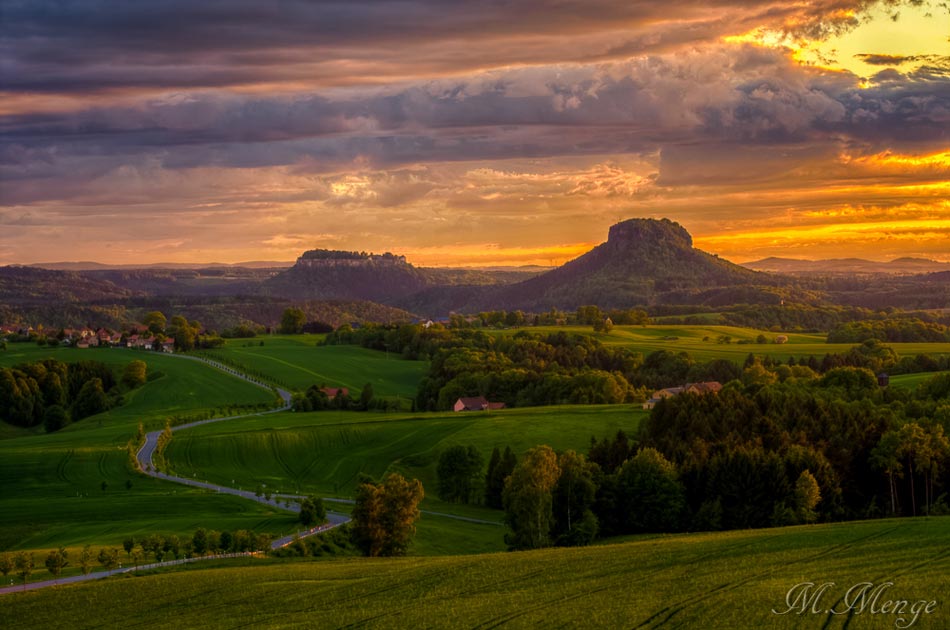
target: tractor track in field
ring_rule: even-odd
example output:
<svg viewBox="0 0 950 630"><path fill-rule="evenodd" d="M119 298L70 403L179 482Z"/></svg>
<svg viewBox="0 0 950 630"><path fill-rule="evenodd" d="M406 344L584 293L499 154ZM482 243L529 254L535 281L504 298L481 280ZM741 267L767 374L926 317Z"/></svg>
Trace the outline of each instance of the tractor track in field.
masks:
<svg viewBox="0 0 950 630"><path fill-rule="evenodd" d="M702 595L675 603L658 611L634 627L636 629L648 627L654 628L663 626L680 613L702 602L717 596L734 590L744 585L772 574L776 570L773 568L744 578L734 582L726 582L711 589ZM855 544L875 539L889 534L897 530L899 526L856 538L833 546L806 557L801 557L786 563L785 567L807 561L811 561L851 549Z"/></svg>
<svg viewBox="0 0 950 630"><path fill-rule="evenodd" d="M930 564L950 558L950 548L934 556L923 560L903 569L888 575L875 576L870 582L875 585L879 585L885 581L892 582L897 578L907 574L912 573ZM831 627L832 622L845 612L835 613L831 611L837 611L839 606L845 603L845 595L842 595L833 605L828 608L827 617L820 630L827 630ZM855 608L852 607L847 610L847 615L842 626L842 630L847 630L857 614L860 614L860 610L856 613Z"/></svg>
<svg viewBox="0 0 950 630"><path fill-rule="evenodd" d="M66 468L73 457L75 453L75 449L69 449L66 453L60 460L57 465L56 472L57 477L60 481L68 483L69 481L68 477L66 474Z"/></svg>

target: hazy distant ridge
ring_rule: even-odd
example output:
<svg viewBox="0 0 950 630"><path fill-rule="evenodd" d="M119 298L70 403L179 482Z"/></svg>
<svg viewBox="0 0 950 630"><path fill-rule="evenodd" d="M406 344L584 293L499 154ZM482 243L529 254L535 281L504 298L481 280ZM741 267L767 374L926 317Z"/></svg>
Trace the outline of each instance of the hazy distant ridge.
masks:
<svg viewBox="0 0 950 630"><path fill-rule="evenodd" d="M789 274L897 274L895 275L930 273L950 270L950 263L936 261L925 259L904 257L885 262L853 258L815 260L805 260L776 257L772 257L741 264L753 270Z"/></svg>

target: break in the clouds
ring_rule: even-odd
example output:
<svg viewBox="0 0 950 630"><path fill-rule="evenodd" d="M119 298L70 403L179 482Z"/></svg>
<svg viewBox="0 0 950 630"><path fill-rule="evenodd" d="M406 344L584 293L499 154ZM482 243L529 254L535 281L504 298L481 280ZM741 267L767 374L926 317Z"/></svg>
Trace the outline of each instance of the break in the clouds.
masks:
<svg viewBox="0 0 950 630"><path fill-rule="evenodd" d="M603 239L609 224L630 216L668 216L694 232L698 244L729 257L854 255L950 257L950 50L893 52L893 41L855 56L873 70L865 75L828 63L805 63L803 50L831 44L881 19L945 21L948 9L938 4L836 0L809 2L536 2L502 4L427 2L6 2L0 24L0 263L72 258L111 261L289 259L308 247L396 250L423 264L560 263Z"/></svg>

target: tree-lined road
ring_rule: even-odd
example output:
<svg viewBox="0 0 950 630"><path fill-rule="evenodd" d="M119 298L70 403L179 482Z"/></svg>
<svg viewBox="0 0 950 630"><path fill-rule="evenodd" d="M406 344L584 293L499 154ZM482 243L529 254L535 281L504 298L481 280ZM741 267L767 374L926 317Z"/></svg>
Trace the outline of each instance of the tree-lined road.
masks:
<svg viewBox="0 0 950 630"><path fill-rule="evenodd" d="M288 499L304 497L283 495L285 499L282 503L279 497L266 498L250 491L233 488L164 473L155 469L153 458L158 446L158 439L163 431L153 431L146 434L145 443L136 454L138 464L143 473L155 478L235 496L254 501L268 506L293 512L300 512L299 503ZM259 387L276 392L284 404L268 411L202 420L171 427L172 433L207 424L271 414L289 410L291 406L291 394L286 390L274 387L255 379L219 362L205 358L185 355L172 355L182 358L201 362ZM319 533L348 522L349 518L343 514L327 512L328 524L320 527L302 531L276 540L272 543L272 549L277 549L287 545L297 537L303 537Z"/></svg>

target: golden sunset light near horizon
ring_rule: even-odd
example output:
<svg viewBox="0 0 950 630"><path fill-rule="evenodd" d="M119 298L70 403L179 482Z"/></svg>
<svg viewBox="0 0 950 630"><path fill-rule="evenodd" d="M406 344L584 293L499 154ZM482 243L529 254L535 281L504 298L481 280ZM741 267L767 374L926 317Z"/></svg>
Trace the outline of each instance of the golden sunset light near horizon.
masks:
<svg viewBox="0 0 950 630"><path fill-rule="evenodd" d="M849 0L749 3L736 0L653 3L528 1L504 6L434 2L318 4L237 2L203 7L177 0L118 4L107 12L95 3L54 4L42 1L5 3L0 40L0 265L90 260L108 264L292 261L305 250L317 248L399 253L418 266L558 266L606 240L609 225L631 217L670 218L692 233L695 246L739 263L765 258L925 258L950 262L950 9L946 3Z"/></svg>

